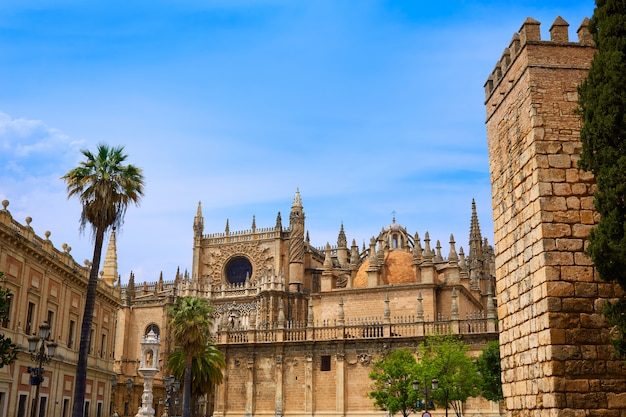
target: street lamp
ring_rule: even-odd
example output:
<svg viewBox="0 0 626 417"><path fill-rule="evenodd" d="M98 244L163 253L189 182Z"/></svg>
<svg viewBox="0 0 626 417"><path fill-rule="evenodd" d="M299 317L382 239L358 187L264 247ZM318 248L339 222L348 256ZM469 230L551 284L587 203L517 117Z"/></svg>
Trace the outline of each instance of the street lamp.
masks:
<svg viewBox="0 0 626 417"><path fill-rule="evenodd" d="M438 389L438 379L434 378L431 381L431 389L428 388L427 384L426 377L424 377L424 386L423 390L424 398L424 406L425 412L429 415L428 411L429 401L428 397L430 392L434 391ZM420 383L416 380L412 381L412 386L413 390L417 393L418 392ZM418 403L418 408L420 408L419 405Z"/></svg>
<svg viewBox="0 0 626 417"><path fill-rule="evenodd" d="M172 394L176 394L176 393L180 388L180 381L176 380L173 376L170 375L164 378L166 394L166 401L165 405L166 407L167 415L170 416L170 409ZM176 406L178 402L178 398L174 398L174 403ZM176 407L172 407L175 416L176 414Z"/></svg>
<svg viewBox="0 0 626 417"><path fill-rule="evenodd" d="M31 413L31 417L43 416L42 410L38 410L39 404L39 399L40 385L43 381L45 371L43 367L44 364L49 364L54 356L57 345L55 342L48 342L51 332L51 328L47 321L39 326L39 335L34 335L28 338L29 347L29 351L32 361L39 365L36 367L28 367L28 371L31 375L30 380L30 385L36 385L34 406Z"/></svg>
<svg viewBox="0 0 626 417"><path fill-rule="evenodd" d="M128 399L127 406L125 406L124 415L127 416L131 407L131 394L133 386L133 380L129 378L125 381L126 390L127 388Z"/></svg>
<svg viewBox="0 0 626 417"><path fill-rule="evenodd" d="M119 415L117 412L117 408L115 399L116 389L116 388L118 384L118 380L117 375L113 375L111 378L111 406L109 411L112 415L114 417L119 417Z"/></svg>

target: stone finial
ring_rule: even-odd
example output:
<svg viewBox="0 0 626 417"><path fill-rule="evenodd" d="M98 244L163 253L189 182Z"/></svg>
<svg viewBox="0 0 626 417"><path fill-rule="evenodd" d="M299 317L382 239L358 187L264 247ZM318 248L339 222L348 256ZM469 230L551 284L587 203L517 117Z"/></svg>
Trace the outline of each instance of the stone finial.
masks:
<svg viewBox="0 0 626 417"><path fill-rule="evenodd" d="M467 267L466 262L464 251L463 247L461 246L459 250L459 265L463 268Z"/></svg>
<svg viewBox="0 0 626 417"><path fill-rule="evenodd" d="M277 214L276 220L275 229L280 230L278 231L282 230L282 220L280 210Z"/></svg>
<svg viewBox="0 0 626 417"><path fill-rule="evenodd" d="M424 259L427 260L432 260L433 256L433 251L431 250L429 232L427 232L426 231L424 240L425 246L423 254Z"/></svg>
<svg viewBox="0 0 626 417"><path fill-rule="evenodd" d="M370 266L376 266L378 265L378 261L376 251L376 241L375 237L371 237L370 241L369 256Z"/></svg>
<svg viewBox="0 0 626 417"><path fill-rule="evenodd" d="M449 245L450 243L450 249L448 257L448 261L449 263L454 265L458 264L458 255L455 248L455 242L453 234L450 235L450 240Z"/></svg>
<svg viewBox="0 0 626 417"><path fill-rule="evenodd" d="M47 241L48 240L49 240L50 235L51 237L51 233L50 231L46 231L45 230L44 235Z"/></svg>
<svg viewBox="0 0 626 417"><path fill-rule="evenodd" d="M438 263L439 262L443 261L443 259L441 251L441 245L439 240L437 240L436 243L436 252L435 259Z"/></svg>
<svg viewBox="0 0 626 417"><path fill-rule="evenodd" d="M1 211L8 211L7 208L8 207L10 203L9 204L9 200L6 200L6 199L2 201L3 210Z"/></svg>
<svg viewBox="0 0 626 417"><path fill-rule="evenodd" d="M529 42L537 42L541 40L540 29L540 22L530 17L527 17L519 31L520 37L520 42L522 46Z"/></svg>
<svg viewBox="0 0 626 417"><path fill-rule="evenodd" d="M331 252L331 248L329 243L327 242L326 246L324 263L323 265L325 270L327 270L332 269L333 263L332 265Z"/></svg>
<svg viewBox="0 0 626 417"><path fill-rule="evenodd" d="M582 45L593 45L594 41L589 29L589 25L590 21L586 16L581 23L577 31L578 38L578 42Z"/></svg>
<svg viewBox="0 0 626 417"><path fill-rule="evenodd" d="M421 245L421 241L418 233L416 231L414 238L414 243L413 256L414 260L418 261L422 260L423 249L422 249Z"/></svg>
<svg viewBox="0 0 626 417"><path fill-rule="evenodd" d="M569 41L568 34L568 30L569 24L561 16L557 16L555 20L549 30L551 39L551 41L555 42L564 43Z"/></svg>
<svg viewBox="0 0 626 417"><path fill-rule="evenodd" d="M255 232L256 230L256 226L257 228L256 224L255 215L253 215L252 219L252 223L251 228L252 232Z"/></svg>
<svg viewBox="0 0 626 417"><path fill-rule="evenodd" d="M226 219L225 232L226 235L229 235L230 231L229 223L229 219Z"/></svg>
<svg viewBox="0 0 626 417"><path fill-rule="evenodd" d="M357 244L356 243L355 239L353 239L351 247L350 260L350 262L351 266L355 267L358 263L359 259L359 249Z"/></svg>

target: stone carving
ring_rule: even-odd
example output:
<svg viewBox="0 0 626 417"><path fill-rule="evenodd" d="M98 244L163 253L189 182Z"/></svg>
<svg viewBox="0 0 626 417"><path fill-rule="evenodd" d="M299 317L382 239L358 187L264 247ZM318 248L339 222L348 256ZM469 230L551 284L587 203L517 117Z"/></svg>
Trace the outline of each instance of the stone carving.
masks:
<svg viewBox="0 0 626 417"><path fill-rule="evenodd" d="M358 362L362 365L369 365L371 362L372 357L371 356L369 353L362 353L358 355L357 356Z"/></svg>
<svg viewBox="0 0 626 417"><path fill-rule="evenodd" d="M216 305L213 311L213 316L217 319L221 319L224 317L230 319L231 317L236 318L238 317L250 315L250 313L257 310L257 302L255 301L245 303L239 303L233 302L225 304Z"/></svg>
<svg viewBox="0 0 626 417"><path fill-rule="evenodd" d="M254 271L270 270L273 265L273 258L270 248L265 247L258 242L251 241L220 245L220 247L213 247L206 249L203 258L211 261L204 263L205 268L204 275L209 275L213 285L219 285L226 281L223 275L224 267L227 261L234 256L244 256L250 259ZM254 282L255 276L249 278Z"/></svg>

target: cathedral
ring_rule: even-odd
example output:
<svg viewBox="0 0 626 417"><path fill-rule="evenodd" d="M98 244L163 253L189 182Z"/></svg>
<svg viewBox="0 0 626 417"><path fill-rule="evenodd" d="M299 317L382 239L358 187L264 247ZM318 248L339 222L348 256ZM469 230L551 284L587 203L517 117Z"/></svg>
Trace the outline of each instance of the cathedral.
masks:
<svg viewBox="0 0 626 417"><path fill-rule="evenodd" d="M279 211L272 227L257 227L254 216L250 230L230 231L228 221L223 232L205 234L201 203L193 220L193 260L191 272L178 273L173 281L160 280L150 283L136 283L132 274L127 286L121 288L122 303L118 312L114 368L119 381L133 381L129 386L140 388L141 379L137 371L141 339L151 330L161 335L163 370L172 347L168 334L166 312L175 297L189 295L208 298L213 306L215 340L227 363L224 382L195 405L200 415L227 416L312 416L381 415L367 394L370 390L369 372L371 363L390 350L402 347L415 350L427 334L442 333L459 334L477 356L488 341L498 338L494 301L494 250L482 236L474 202L468 212L470 235L466 254L451 234L444 250L439 239L432 242L428 233L409 232L394 220L371 237L368 247L358 247L354 240L349 244L343 225L339 230L336 243L318 248L312 246L306 228L304 207L300 193L296 190L286 226ZM476 397L465 404L467 415L498 415L498 406ZM117 275L114 234L106 256L103 280L114 286ZM126 387L117 387L114 407L127 412L138 406L138 392L125 397ZM167 395L156 375L155 398L158 407Z"/></svg>

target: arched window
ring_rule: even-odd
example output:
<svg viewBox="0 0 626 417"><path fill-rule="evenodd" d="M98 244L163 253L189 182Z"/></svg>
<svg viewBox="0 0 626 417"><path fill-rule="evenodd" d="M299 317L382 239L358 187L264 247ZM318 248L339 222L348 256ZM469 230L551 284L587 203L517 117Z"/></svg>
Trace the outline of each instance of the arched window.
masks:
<svg viewBox="0 0 626 417"><path fill-rule="evenodd" d="M152 330L158 337L160 335L160 331L159 326L153 323L147 326L145 330L145 334L143 334L147 336Z"/></svg>

